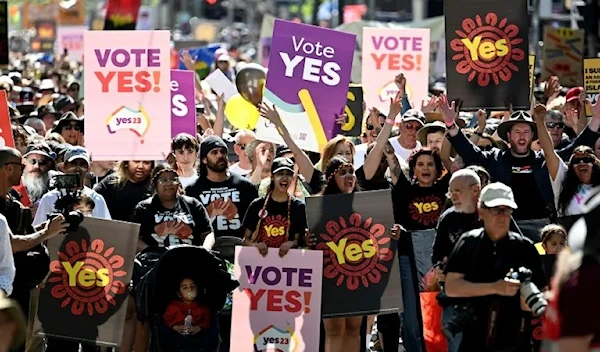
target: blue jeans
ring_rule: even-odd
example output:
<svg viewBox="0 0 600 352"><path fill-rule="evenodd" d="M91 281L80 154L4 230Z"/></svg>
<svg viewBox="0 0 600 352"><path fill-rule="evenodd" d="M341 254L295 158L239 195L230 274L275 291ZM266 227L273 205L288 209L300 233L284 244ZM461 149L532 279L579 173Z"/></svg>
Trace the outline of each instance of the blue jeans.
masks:
<svg viewBox="0 0 600 352"><path fill-rule="evenodd" d="M457 352L460 346L460 344L462 340L462 332L459 332L454 338L450 339L446 338L448 346L448 352ZM450 306L443 308L442 319L442 324L445 325L454 315L454 308L453 306Z"/></svg>
<svg viewBox="0 0 600 352"><path fill-rule="evenodd" d="M403 311L401 315L402 319L403 333L403 345L406 352L423 352L423 344L421 320L419 319L420 309L420 299L417 295L418 286L414 279L415 274L414 272L411 258L407 256L399 256L399 262L403 301Z"/></svg>

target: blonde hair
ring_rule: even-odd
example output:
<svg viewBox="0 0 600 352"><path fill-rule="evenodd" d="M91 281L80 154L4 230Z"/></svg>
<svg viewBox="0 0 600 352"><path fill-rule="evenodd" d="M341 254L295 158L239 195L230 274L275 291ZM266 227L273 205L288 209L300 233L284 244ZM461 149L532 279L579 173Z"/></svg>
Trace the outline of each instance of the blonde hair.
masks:
<svg viewBox="0 0 600 352"><path fill-rule="evenodd" d="M337 146L341 143L345 143L351 150L353 158L355 154L355 147L351 140L344 136L337 136L329 141L326 145L323 150L322 157L321 161L319 162L321 171L323 171L330 159L334 157ZM353 163L353 159L348 162Z"/></svg>

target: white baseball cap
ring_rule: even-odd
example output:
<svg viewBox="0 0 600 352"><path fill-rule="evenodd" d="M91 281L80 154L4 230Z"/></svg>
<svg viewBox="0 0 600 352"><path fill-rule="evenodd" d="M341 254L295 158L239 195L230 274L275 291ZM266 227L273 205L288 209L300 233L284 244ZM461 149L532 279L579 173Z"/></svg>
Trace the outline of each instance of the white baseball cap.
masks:
<svg viewBox="0 0 600 352"><path fill-rule="evenodd" d="M508 186L504 184L499 182L495 182L490 184L483 188L480 197L481 202L485 207L492 208L500 206L505 206L509 207L513 209L517 209L518 207L514 199L514 195L512 189Z"/></svg>

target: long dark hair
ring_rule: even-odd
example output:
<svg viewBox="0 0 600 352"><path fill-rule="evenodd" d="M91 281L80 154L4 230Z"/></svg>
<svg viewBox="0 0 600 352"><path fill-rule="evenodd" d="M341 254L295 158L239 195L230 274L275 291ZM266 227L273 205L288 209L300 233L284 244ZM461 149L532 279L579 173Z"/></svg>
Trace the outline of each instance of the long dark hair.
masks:
<svg viewBox="0 0 600 352"><path fill-rule="evenodd" d="M341 169L349 165L354 166L348 162L344 157L336 156L331 158L325 167L325 185L323 190L321 193L322 195L335 194L340 194L341 192L335 181L334 177L337 172ZM359 191L358 182L355 182L355 187L353 193Z"/></svg>
<svg viewBox="0 0 600 352"><path fill-rule="evenodd" d="M260 239L258 237L260 232L259 230L263 219L263 215L266 209L268 203L271 199L272 194L274 187L274 182L272 179L271 182L267 189L267 193L264 201L263 206L259 212L259 219L256 226L251 238L251 242L255 242ZM289 232L291 225L291 203L293 197L286 192L288 197L287 206L287 215L285 229L285 234L286 238L289 238Z"/></svg>
<svg viewBox="0 0 600 352"><path fill-rule="evenodd" d="M416 151L411 154L408 161L409 165L409 175L412 180L414 177L414 171L418 158L422 155L429 155L433 157L436 168L436 180L440 178L442 175L443 170L443 166L441 158L438 152L434 150L427 148L423 148Z"/></svg>
<svg viewBox="0 0 600 352"><path fill-rule="evenodd" d="M593 157L594 161L592 167L591 186L595 186L600 185L600 162L596 157L592 149L587 146L578 146L573 152L569 161L567 173L562 185L562 189L559 196L558 203L558 213L564 215L572 199L577 192L578 188L582 183L575 172L572 161L575 156L588 156Z"/></svg>

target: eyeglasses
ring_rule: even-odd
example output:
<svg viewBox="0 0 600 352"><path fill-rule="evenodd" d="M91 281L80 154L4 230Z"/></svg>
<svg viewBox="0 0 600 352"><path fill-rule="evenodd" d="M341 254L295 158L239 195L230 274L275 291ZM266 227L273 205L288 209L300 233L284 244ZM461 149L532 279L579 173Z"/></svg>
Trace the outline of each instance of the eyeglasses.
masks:
<svg viewBox="0 0 600 352"><path fill-rule="evenodd" d="M65 126L64 129L69 130L81 131L81 129L79 125L77 124L72 124Z"/></svg>
<svg viewBox="0 0 600 352"><path fill-rule="evenodd" d="M585 157L579 157L571 159L571 165L577 165L581 163L588 164L593 164L594 162L594 158L591 156L587 156Z"/></svg>
<svg viewBox="0 0 600 352"><path fill-rule="evenodd" d="M246 146L245 144L237 144L241 150L245 150Z"/></svg>
<svg viewBox="0 0 600 352"><path fill-rule="evenodd" d="M493 145L487 145L483 146L478 146L481 151L490 151L494 148Z"/></svg>
<svg viewBox="0 0 600 352"><path fill-rule="evenodd" d="M418 130L419 128L419 126L414 125L410 123L404 123L403 125L405 129L410 130Z"/></svg>
<svg viewBox="0 0 600 352"><path fill-rule="evenodd" d="M556 128L560 129L564 129L565 125L564 123L556 122L549 122L545 124L548 129Z"/></svg>
<svg viewBox="0 0 600 352"><path fill-rule="evenodd" d="M27 159L30 165L35 166L36 164L40 166L41 167L48 165L48 161L46 160L40 160L32 158L28 158L30 159Z"/></svg>
<svg viewBox="0 0 600 352"><path fill-rule="evenodd" d="M366 129L370 131L374 130L374 125L372 124L366 124Z"/></svg>
<svg viewBox="0 0 600 352"><path fill-rule="evenodd" d="M8 162L4 164L4 166L11 165L15 165L20 167L22 171L27 166L19 162Z"/></svg>
<svg viewBox="0 0 600 352"><path fill-rule="evenodd" d="M158 184L162 185L173 184L179 184L180 182L180 180L176 177L177 178L165 179L158 179Z"/></svg>
<svg viewBox="0 0 600 352"><path fill-rule="evenodd" d="M486 207L484 208L489 211L492 214L496 216L503 215L512 215L513 211L513 209L512 208L504 207L505 208L498 207L494 207L490 208Z"/></svg>

